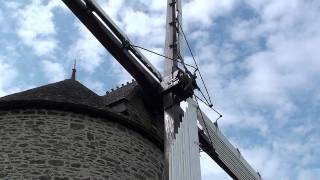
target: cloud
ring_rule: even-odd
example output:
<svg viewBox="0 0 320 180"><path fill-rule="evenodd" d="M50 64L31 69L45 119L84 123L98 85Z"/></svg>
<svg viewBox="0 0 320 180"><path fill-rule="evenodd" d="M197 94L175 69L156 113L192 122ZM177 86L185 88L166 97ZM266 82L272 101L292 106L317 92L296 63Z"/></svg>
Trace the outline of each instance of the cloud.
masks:
<svg viewBox="0 0 320 180"><path fill-rule="evenodd" d="M236 12L231 9L230 13L234 15L241 14L241 18L237 16L232 17L222 16L227 19L222 23L214 20L214 15L209 15L195 23L205 26L219 27L221 29L216 32L205 28L195 29L189 28L187 32L193 47L211 94L213 94L215 105L222 112L224 116L219 122L220 127L226 132L229 138L233 138L252 166L260 171L264 179L297 179L304 176L314 177L318 173L317 164L320 144L313 140L319 138L319 134L310 127L319 128L318 124L319 92L319 52L317 48L320 44L320 22L316 18L320 15L318 10L319 2L313 1L302 1L296 0L288 2L272 1L248 1L244 4L238 3L233 9L246 8L240 12ZM215 121L217 115L205 108L206 113Z"/></svg>
<svg viewBox="0 0 320 180"><path fill-rule="evenodd" d="M162 27L161 20L160 22L155 20L146 13L145 13L141 11L135 11L131 9L128 9L125 14L123 18L123 22L125 26L125 30L128 35L142 37L147 35L152 31L151 26L152 28L152 25L160 24L161 28ZM134 22L136 23L131 23Z"/></svg>
<svg viewBox="0 0 320 180"><path fill-rule="evenodd" d="M186 22L187 26L191 26L195 23L196 23L198 28L202 26L203 27L207 27L213 24L213 19L220 15L230 12L234 6L235 2L234 0L213 0L209 1L205 0L192 0L190 1L185 3L183 7L183 10L184 22Z"/></svg>
<svg viewBox="0 0 320 180"><path fill-rule="evenodd" d="M58 42L54 37L56 30L55 25L53 19L53 14L52 10L58 4L51 3L44 5L42 1L36 0L31 3L21 8L20 6L9 6L13 8L15 16L17 20L17 28L18 26L17 32L19 36L22 40L25 45L29 46L33 50L36 55L41 56L48 55L52 54L57 47Z"/></svg>
<svg viewBox="0 0 320 180"><path fill-rule="evenodd" d="M280 9L288 9L286 7L277 7L287 4L283 3L278 5L278 1L271 1L265 5L252 5L252 7L260 7L256 11L261 13L261 18L266 20L258 21L259 17L253 17L253 19L236 21L236 26L230 26L232 35L230 40L226 37L222 44L217 44L220 42L210 40L211 34L201 30L192 31L190 34L191 40L195 42L195 51L210 90L214 88L217 98L215 99L224 111L229 111L237 117L247 111L248 117L260 117L260 115L256 116L252 107L259 107L273 111L276 119L287 119L298 110L296 102L297 99L296 94L316 93L317 85L313 82L318 82L317 78L319 74L318 68L320 64L318 60L319 54L315 47L319 47L320 39L319 23L316 22L316 10L307 13L303 15L298 12L305 12L307 9L312 10L313 4L290 3L287 5L289 9L294 9L294 11L284 11L284 13L271 12L263 9L275 6ZM238 51L242 47L252 50L245 52ZM230 100L220 99L220 97L232 97ZM281 28L286 28L286 31L281 31ZM252 44L259 47L252 48ZM247 45L247 40L252 41ZM302 16L295 20L298 15ZM277 5L270 5L273 3L277 3ZM300 22L305 22L301 26ZM272 23L269 21L277 21ZM311 87L306 89L303 87ZM274 24L274 27L269 24Z"/></svg>
<svg viewBox="0 0 320 180"><path fill-rule="evenodd" d="M103 62L103 58L107 56L107 52L99 42L83 25L78 22L77 22L75 26L76 26L79 32L79 34L75 41L69 47L69 54L68 52L69 59L77 59L77 64L84 70L89 73L93 73L96 68Z"/></svg>
<svg viewBox="0 0 320 180"><path fill-rule="evenodd" d="M99 95L105 95L106 91L106 89L103 83L99 81L96 81L88 78L86 79L85 79L83 83L88 87L90 87L90 89Z"/></svg>
<svg viewBox="0 0 320 180"><path fill-rule="evenodd" d="M162 53L162 47L164 43L165 20L164 16L165 12L162 5L158 2L154 2L150 13L134 8L134 3L130 6L123 6L124 1L115 1L111 0L106 2L102 1L101 5L102 7L112 19L129 37L135 45L139 45ZM79 36L70 47L69 56L79 58L79 64L82 69L89 73L93 73L103 62L105 58L107 63L111 63L112 67L112 72L117 75L117 79L119 79L119 83L123 83L131 79L131 76L106 52L104 48L86 28L81 24L77 22L76 26L78 30ZM152 54L143 52L152 63L158 68L162 68L162 58L159 57ZM136 1L139 3L149 3L142 1Z"/></svg>
<svg viewBox="0 0 320 180"><path fill-rule="evenodd" d="M121 22L123 23L124 31L132 41L135 44L156 52L160 54L164 54L163 52L165 32L165 11L153 10L153 9L148 12L141 11L129 8L128 7L124 14L124 16ZM147 58L157 69L161 70L163 66L164 62L164 58L154 54L148 52L143 50L141 51Z"/></svg>
<svg viewBox="0 0 320 180"><path fill-rule="evenodd" d="M243 90L249 99L250 102L256 105L263 105L274 106L275 109L279 108L285 112L276 112L282 114L294 113L295 107L295 94L300 93L314 93L317 87L313 83L318 81L316 77L320 75L318 69L320 65L318 58L320 54L316 49L320 44L319 32L320 23L316 22L316 15L317 11L312 8L313 4L303 3L296 1L293 3L280 3L277 1L271 1L265 5L259 5L263 21L256 25L245 26L239 31L254 32L266 32L270 33L266 37L257 35L254 40L259 41L262 37L266 43L265 48L252 54L245 60L243 65L246 66L247 75L238 83L244 85ZM303 14L300 14L308 9L310 12ZM309 87L307 90L303 87ZM298 15L300 18L295 19ZM304 21L303 25L299 24ZM248 34L250 40L251 35ZM247 39L245 35L243 39ZM283 117L280 114L279 118Z"/></svg>
<svg viewBox="0 0 320 180"><path fill-rule="evenodd" d="M5 21L4 16L2 12L0 12L0 24L5 24ZM5 31L3 30L2 28L1 32Z"/></svg>
<svg viewBox="0 0 320 180"><path fill-rule="evenodd" d="M318 167L317 169L307 170L303 170L300 172L298 177L296 178L299 180L307 180L311 179L310 180L319 178L320 174L320 170Z"/></svg>
<svg viewBox="0 0 320 180"><path fill-rule="evenodd" d="M18 72L11 63L7 62L6 58L4 57L0 57L0 97L17 91L20 89L16 87L19 85L17 84L15 84L16 77L18 76Z"/></svg>
<svg viewBox="0 0 320 180"><path fill-rule="evenodd" d="M305 179L314 179L306 177L314 177L320 172L317 168L313 168L317 162L317 158L315 158L317 151L314 147L319 147L320 145L316 140L319 134L315 132L309 133L307 140L304 139L305 134L296 133L292 131L289 127L284 134L278 134L275 136L270 135L270 138L265 140L266 142L262 145L253 145L253 147L241 147L241 151L244 156L253 166L257 171L259 171L264 179L274 179L275 177L278 179L301 179L301 177L305 177ZM292 171L293 168L296 171Z"/></svg>
<svg viewBox="0 0 320 180"><path fill-rule="evenodd" d="M231 180L231 179L228 174L221 169L208 155L204 153L200 153L201 171L201 179L204 180L218 179L221 180Z"/></svg>
<svg viewBox="0 0 320 180"><path fill-rule="evenodd" d="M258 170L263 178L264 179L272 179L276 178L281 179L290 179L286 173L288 169L288 167L286 163L280 160L282 159L282 158L278 156L278 154L271 150L267 148L257 147L259 148L255 148L248 150L243 150L241 151L249 162L252 164L254 164L254 168Z"/></svg>
<svg viewBox="0 0 320 180"><path fill-rule="evenodd" d="M46 60L42 61L42 70L49 82L55 82L63 80L66 78L66 74L64 68L60 63L51 61L49 60Z"/></svg>
<svg viewBox="0 0 320 180"><path fill-rule="evenodd" d="M78 34L76 39L69 47L69 51L68 56L72 59L76 58L78 60L78 64L82 69L91 74L95 72L96 68L97 68L102 64L104 60L109 61L109 59L112 59L110 55L95 37L91 33L80 21L76 20L75 27L77 28ZM116 23L118 25L122 25L117 21L119 20L117 14L122 6L123 1L119 0L111 0L107 1L103 1L99 4Z"/></svg>

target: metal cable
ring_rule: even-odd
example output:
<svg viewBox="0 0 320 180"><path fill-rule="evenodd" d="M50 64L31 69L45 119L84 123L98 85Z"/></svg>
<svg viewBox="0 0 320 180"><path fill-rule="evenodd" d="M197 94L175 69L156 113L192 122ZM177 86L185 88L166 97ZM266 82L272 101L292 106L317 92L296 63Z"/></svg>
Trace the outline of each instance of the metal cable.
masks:
<svg viewBox="0 0 320 180"><path fill-rule="evenodd" d="M197 99L196 97L195 100L197 104L199 112L200 112L201 118L203 122L205 127L203 128L205 128L210 141L211 145L213 145L213 142L210 136L207 125L205 121L201 110Z"/></svg>
<svg viewBox="0 0 320 180"><path fill-rule="evenodd" d="M145 48L140 46L134 45L130 45L133 47L135 47L149 52L159 56L163 57L172 61L173 61L183 64L181 65L185 65L191 67L195 69L197 69L195 66L181 62L181 61L171 58L161 54Z"/></svg>
<svg viewBox="0 0 320 180"><path fill-rule="evenodd" d="M180 23L178 23L179 26L183 35L184 39L186 43L190 53L192 57L197 69L199 72L200 77L205 89L210 102L210 105L208 106L212 106L212 103L211 98L209 94L208 90L205 83L200 70L198 65L196 61L190 46L185 33L184 32Z"/></svg>
<svg viewBox="0 0 320 180"><path fill-rule="evenodd" d="M199 87L198 90L199 91L206 102L206 105L210 107L210 103L207 99ZM211 103L211 105L212 105L212 104Z"/></svg>
<svg viewBox="0 0 320 180"><path fill-rule="evenodd" d="M208 105L205 101L196 95L193 95L197 98L195 99L198 99L206 105L215 112L219 115L219 117L216 121L221 118L222 118L222 114L214 108L213 107Z"/></svg>

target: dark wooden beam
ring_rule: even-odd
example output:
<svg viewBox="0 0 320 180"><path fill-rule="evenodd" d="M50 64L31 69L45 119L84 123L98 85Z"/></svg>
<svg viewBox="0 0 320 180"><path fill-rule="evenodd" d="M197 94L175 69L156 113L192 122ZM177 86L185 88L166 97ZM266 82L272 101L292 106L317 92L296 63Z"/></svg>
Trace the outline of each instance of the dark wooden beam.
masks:
<svg viewBox="0 0 320 180"><path fill-rule="evenodd" d="M130 50L130 44L125 44L119 36L117 38L117 31L115 31L114 26L108 28L106 25L108 23L103 22L103 16L99 19L93 12L92 2L84 0L62 0L67 6L78 18L97 39L111 54L133 77L143 88L144 91L154 98L157 98L156 94L157 95L162 91L162 87L159 81L158 73L152 73L153 69L151 64L148 65L149 67L141 65L147 63L147 60L140 61L136 58L140 58L135 55L135 50ZM91 4L89 3L86 4L85 2L91 2ZM108 22L112 24L112 22Z"/></svg>

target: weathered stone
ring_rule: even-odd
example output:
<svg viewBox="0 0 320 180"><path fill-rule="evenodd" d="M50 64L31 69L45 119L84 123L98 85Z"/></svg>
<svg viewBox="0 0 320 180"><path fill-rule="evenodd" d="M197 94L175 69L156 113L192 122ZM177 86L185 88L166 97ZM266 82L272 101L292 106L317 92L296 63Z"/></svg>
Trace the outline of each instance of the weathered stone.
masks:
<svg viewBox="0 0 320 180"><path fill-rule="evenodd" d="M87 135L87 139L90 141L94 140L94 135L92 133L88 132Z"/></svg>
<svg viewBox="0 0 320 180"><path fill-rule="evenodd" d="M48 163L49 164L53 166L63 166L64 165L64 161L60 160L49 160Z"/></svg>
<svg viewBox="0 0 320 180"><path fill-rule="evenodd" d="M52 146L49 144L37 144L34 146L38 146L44 148L50 148Z"/></svg>
<svg viewBox="0 0 320 180"><path fill-rule="evenodd" d="M129 154L130 154L132 153L128 150L123 148L119 148L119 150Z"/></svg>
<svg viewBox="0 0 320 180"><path fill-rule="evenodd" d="M163 157L162 151L153 144L138 133L122 125L103 119L93 118L88 116L76 114L64 111L56 111L49 113L50 110L40 109L21 110L21 112L31 111L36 114L30 114L16 115L8 113L0 118L5 119L0 121L0 125L1 129L0 138L1 155L0 162L5 162L3 170L0 169L1 174L5 170L9 172L3 179L35 179L46 180L77 179L81 180L86 179L122 179L126 180L137 179L144 179L160 180L163 165L162 161ZM65 112L65 116L60 115ZM7 164L11 164L9 168Z"/></svg>
<svg viewBox="0 0 320 180"><path fill-rule="evenodd" d="M108 156L104 156L101 158L105 160L116 164L119 163L119 162L115 160L108 157Z"/></svg>
<svg viewBox="0 0 320 180"><path fill-rule="evenodd" d="M96 162L104 165L106 163L102 160L98 159Z"/></svg>
<svg viewBox="0 0 320 180"><path fill-rule="evenodd" d="M41 176L40 175L39 180L51 180L51 177L49 176Z"/></svg>
<svg viewBox="0 0 320 180"><path fill-rule="evenodd" d="M72 162L71 167L78 168L82 167L81 166L81 164L79 163L73 163Z"/></svg>
<svg viewBox="0 0 320 180"><path fill-rule="evenodd" d="M54 111L49 111L48 114L51 115L58 115L58 113Z"/></svg>
<svg viewBox="0 0 320 180"><path fill-rule="evenodd" d="M26 114L35 114L35 111L33 110L26 110L28 111L24 111L21 113Z"/></svg>
<svg viewBox="0 0 320 180"><path fill-rule="evenodd" d="M58 143L56 142L58 141L54 140L49 139L48 141L47 139L47 143L53 144Z"/></svg>
<svg viewBox="0 0 320 180"><path fill-rule="evenodd" d="M66 177L55 177L54 180L68 180L70 178Z"/></svg>
<svg viewBox="0 0 320 180"><path fill-rule="evenodd" d="M8 172L0 172L0 178L5 178L8 174Z"/></svg>
<svg viewBox="0 0 320 180"><path fill-rule="evenodd" d="M30 173L33 175L40 175L42 173L38 172L35 171Z"/></svg>
<svg viewBox="0 0 320 180"><path fill-rule="evenodd" d="M91 145L86 145L86 147L93 149L97 148L96 147Z"/></svg>
<svg viewBox="0 0 320 180"><path fill-rule="evenodd" d="M136 178L134 179L142 180L146 180L146 177L143 177L141 174L135 173L132 175Z"/></svg>
<svg viewBox="0 0 320 180"><path fill-rule="evenodd" d="M42 110L38 110L37 113L41 115L42 114L46 114L46 111Z"/></svg>
<svg viewBox="0 0 320 180"><path fill-rule="evenodd" d="M74 140L78 141L83 140L83 138L79 136L74 136Z"/></svg>
<svg viewBox="0 0 320 180"><path fill-rule="evenodd" d="M85 128L86 127L82 124L71 123L70 125L70 129L76 130L80 130Z"/></svg>
<svg viewBox="0 0 320 180"><path fill-rule="evenodd" d="M37 121L36 124L39 125L44 125L44 122L42 121Z"/></svg>
<svg viewBox="0 0 320 180"><path fill-rule="evenodd" d="M28 163L33 164L45 164L46 161L44 160L30 160L30 162Z"/></svg>
<svg viewBox="0 0 320 180"><path fill-rule="evenodd" d="M32 121L25 121L25 124L30 125L34 124L34 121L30 120Z"/></svg>
<svg viewBox="0 0 320 180"><path fill-rule="evenodd" d="M9 113L5 111L1 111L0 114L0 116L4 116L8 114ZM17 112L17 114L18 114L18 113Z"/></svg>

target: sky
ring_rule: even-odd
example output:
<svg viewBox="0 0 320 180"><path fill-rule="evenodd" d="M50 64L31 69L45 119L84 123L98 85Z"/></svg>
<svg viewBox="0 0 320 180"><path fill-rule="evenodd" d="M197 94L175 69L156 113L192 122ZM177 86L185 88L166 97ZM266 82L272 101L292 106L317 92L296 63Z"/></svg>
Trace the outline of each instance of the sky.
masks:
<svg viewBox="0 0 320 180"><path fill-rule="evenodd" d="M216 108L224 115L218 122L219 128L240 151L247 160L262 176L266 180L314 180L320 177L320 122L319 118L320 98L320 0L290 0L286 1L272 0L183 0L183 26L201 70ZM113 88L133 79L96 40L64 5L60 0L0 1L0 97L5 95L62 80L70 77L74 59L77 59L77 75L78 80L100 95ZM107 13L128 36L134 44L162 53L164 45L166 5L166 0L99 0L100 4ZM231 179L211 159L201 152L202 180L218 179L224 180ZM158 69L162 69L164 62L163 58L144 52L147 57ZM202 105L203 110L214 120L218 117L214 112ZM187 62L192 63L190 54L186 50L184 55Z"/></svg>

